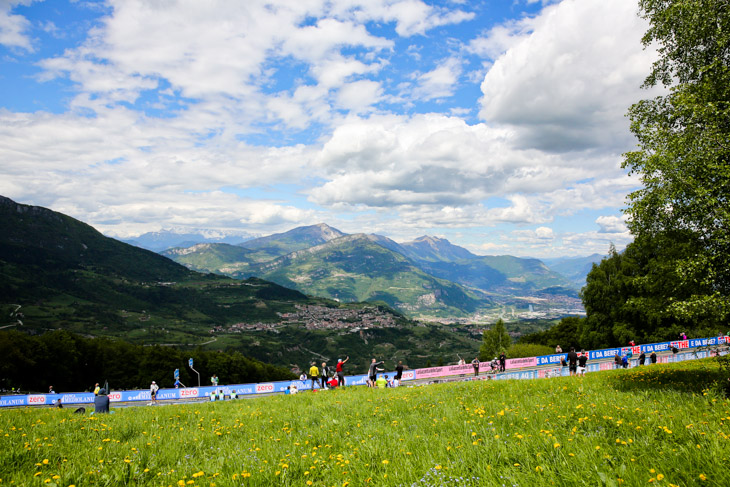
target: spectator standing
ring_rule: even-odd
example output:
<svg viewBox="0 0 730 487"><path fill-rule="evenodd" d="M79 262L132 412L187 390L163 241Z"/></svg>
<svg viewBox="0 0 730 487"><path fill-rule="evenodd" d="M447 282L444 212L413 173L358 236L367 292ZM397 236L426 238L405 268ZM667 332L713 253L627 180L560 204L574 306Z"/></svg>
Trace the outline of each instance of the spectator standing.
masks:
<svg viewBox="0 0 730 487"><path fill-rule="evenodd" d="M383 364L383 361L376 362L376 358L372 358L371 363L369 367L368 374L368 387L375 387L377 378L376 375L378 371L382 371L385 370L377 366Z"/></svg>
<svg viewBox="0 0 730 487"><path fill-rule="evenodd" d="M617 352L614 357L614 369L616 369L620 368L621 364L621 358Z"/></svg>
<svg viewBox="0 0 730 487"><path fill-rule="evenodd" d="M652 352L650 355L650 363L655 364L656 364L657 360L657 356L655 352Z"/></svg>
<svg viewBox="0 0 730 487"><path fill-rule="evenodd" d="M479 368L480 364L479 359L478 357L475 357L472 361L471 363L473 368L474 374L475 377L479 375Z"/></svg>
<svg viewBox="0 0 730 487"><path fill-rule="evenodd" d="M574 347L571 347L569 352L568 352L567 356L569 371L570 376L575 376L577 371L578 356L575 351Z"/></svg>
<svg viewBox="0 0 730 487"><path fill-rule="evenodd" d="M313 362L310 368L309 372L309 376L311 380L311 388L313 392L315 390L315 386L318 380L319 376L319 370L314 362Z"/></svg>
<svg viewBox="0 0 730 487"><path fill-rule="evenodd" d="M96 383L93 391L95 396L98 396L100 392L100 388L99 383Z"/></svg>
<svg viewBox="0 0 730 487"><path fill-rule="evenodd" d="M639 365L641 366L645 365L645 363L646 357L644 352L642 351L640 355L639 356Z"/></svg>
<svg viewBox="0 0 730 487"><path fill-rule="evenodd" d="M343 368L345 363L349 360L349 355L345 360L339 359L336 365L336 369L335 369L338 381L338 385L341 387L345 386L345 380Z"/></svg>
<svg viewBox="0 0 730 487"><path fill-rule="evenodd" d="M500 371L503 372L506 370L506 356L504 351L500 354L499 358L500 366Z"/></svg>
<svg viewBox="0 0 730 487"><path fill-rule="evenodd" d="M214 387L218 387L219 381L219 379L216 374L212 374L214 375L210 378L211 384Z"/></svg>
<svg viewBox="0 0 730 487"><path fill-rule="evenodd" d="M586 372L586 369L588 357L588 353L583 349L582 349L579 357L578 358L578 373L582 376L584 376Z"/></svg>
<svg viewBox="0 0 730 487"><path fill-rule="evenodd" d="M322 388L325 389L327 388L327 382L329 379L330 375L330 371L328 365L327 367L326 361L322 363L321 375L320 380Z"/></svg>
<svg viewBox="0 0 730 487"><path fill-rule="evenodd" d="M396 367L396 374L394 378L394 386L396 387L400 386L401 381L404 368L402 361L399 361L397 366Z"/></svg>
<svg viewBox="0 0 730 487"><path fill-rule="evenodd" d="M55 390L54 392L53 387L52 385L48 387L50 388L49 389L48 394L55 394Z"/></svg>
<svg viewBox="0 0 730 487"><path fill-rule="evenodd" d="M560 345L557 345L555 351L556 354L560 354L563 353L562 349Z"/></svg>

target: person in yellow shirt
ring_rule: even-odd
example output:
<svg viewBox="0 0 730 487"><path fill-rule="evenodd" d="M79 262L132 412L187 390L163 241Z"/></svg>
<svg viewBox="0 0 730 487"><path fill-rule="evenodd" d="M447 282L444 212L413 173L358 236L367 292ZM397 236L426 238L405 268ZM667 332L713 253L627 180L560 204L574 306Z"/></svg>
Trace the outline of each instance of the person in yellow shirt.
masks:
<svg viewBox="0 0 730 487"><path fill-rule="evenodd" d="M376 382L376 386L380 389L384 389L389 386L387 380L382 374L377 378Z"/></svg>
<svg viewBox="0 0 730 487"><path fill-rule="evenodd" d="M100 391L100 388L99 383L96 383L95 386L94 391L93 391L95 396L98 396Z"/></svg>
<svg viewBox="0 0 730 487"><path fill-rule="evenodd" d="M312 366L310 367L309 374L311 381L311 388L313 392L315 389L315 385L318 380L319 374L319 370L314 362L313 364L312 362Z"/></svg>

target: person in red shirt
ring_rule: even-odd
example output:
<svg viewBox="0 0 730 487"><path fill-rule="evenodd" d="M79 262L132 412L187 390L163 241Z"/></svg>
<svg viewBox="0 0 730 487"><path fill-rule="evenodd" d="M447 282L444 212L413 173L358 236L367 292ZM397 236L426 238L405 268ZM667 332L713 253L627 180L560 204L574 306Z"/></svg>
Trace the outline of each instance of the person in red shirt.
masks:
<svg viewBox="0 0 730 487"><path fill-rule="evenodd" d="M329 388L333 389L337 387L338 387L338 380L337 378L333 376L327 383L329 387Z"/></svg>
<svg viewBox="0 0 730 487"><path fill-rule="evenodd" d="M349 360L349 355L345 360L339 359L338 360L335 371L336 371L336 375L339 387L340 386L345 386L345 381L343 369L343 365Z"/></svg>

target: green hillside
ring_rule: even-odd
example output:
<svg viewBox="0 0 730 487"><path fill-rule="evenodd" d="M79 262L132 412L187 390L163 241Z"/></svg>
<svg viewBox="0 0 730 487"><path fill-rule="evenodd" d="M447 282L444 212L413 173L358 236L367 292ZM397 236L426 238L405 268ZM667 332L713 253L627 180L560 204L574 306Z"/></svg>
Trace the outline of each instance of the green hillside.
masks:
<svg viewBox="0 0 730 487"><path fill-rule="evenodd" d="M300 290L316 296L326 297L346 302L367 301L380 301L409 314L415 314L426 311L431 315L458 316L473 312L480 307L488 305L488 301L458 285L427 274L402 255L384 248L363 233L338 238L327 243L289 254L266 263L250 266L248 270L237 275L243 276L255 275L289 288Z"/></svg>
<svg viewBox="0 0 730 487"><path fill-rule="evenodd" d="M714 362L707 360L592 373L583 377L529 380L467 381L424 386L377 389L350 387L330 391L178 405L112 408L114 415L74 415L71 408L22 408L4 411L0 418L0 469L4 485L103 485L330 486L346 487L365 486L519 486L523 487L566 486L727 486L730 482L726 461L730 456L727 415L730 403L712 384L727 379Z"/></svg>
<svg viewBox="0 0 730 487"><path fill-rule="evenodd" d="M216 275L195 272L160 255L104 236L88 225L48 209L19 204L0 196L0 305L6 317L20 304L19 316L23 329L39 331L60 328L91 335L116 336L146 343L194 344L210 341L210 328L243 321L280 322L278 313L294 311L297 304L315 302L301 293L255 278L242 281Z"/></svg>
<svg viewBox="0 0 730 487"><path fill-rule="evenodd" d="M173 248L160 252L160 254L193 270L201 272L212 272L225 275L245 270L250 264L261 260L261 253L235 245L220 243L207 243L205 244L198 244L185 248Z"/></svg>
<svg viewBox="0 0 730 487"><path fill-rule="evenodd" d="M539 291L548 288L556 288L560 287L569 288L568 293L575 294L569 290L575 287L569 279L556 272L552 271L539 260L521 258L510 256L481 256L470 259L463 259L456 261L419 261L418 264L426 271L435 276L455 282L466 286L496 293L517 295Z"/></svg>

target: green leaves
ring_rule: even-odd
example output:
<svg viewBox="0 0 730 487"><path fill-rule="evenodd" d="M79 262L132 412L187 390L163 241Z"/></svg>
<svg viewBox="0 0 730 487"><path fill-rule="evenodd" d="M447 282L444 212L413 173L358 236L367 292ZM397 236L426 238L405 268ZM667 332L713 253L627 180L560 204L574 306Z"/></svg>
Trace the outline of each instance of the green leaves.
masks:
<svg viewBox="0 0 730 487"><path fill-rule="evenodd" d="M662 291L669 313L683 320L694 320L698 326L711 326L714 319L728 316L730 285L730 212L728 202L730 191L730 40L730 3L722 0L641 0L642 16L651 22L643 41L645 45L657 45L660 55L645 83L645 88L661 84L669 88L669 94L649 100L643 100L630 107L631 129L638 141L638 150L625 154L623 167L640 176L644 187L629 195L629 228L635 236L649 238L642 245L657 241L661 235L669 237L675 232L681 232L683 241L691 244L686 253L656 254L653 265L661 263L684 290L695 285L695 292L671 293L666 286Z"/></svg>
<svg viewBox="0 0 730 487"><path fill-rule="evenodd" d="M491 329L483 331L483 342L480 348L479 357L481 361L486 361L491 360L502 352L506 352L511 345L512 341L510 336L507 332L503 320L499 319Z"/></svg>

